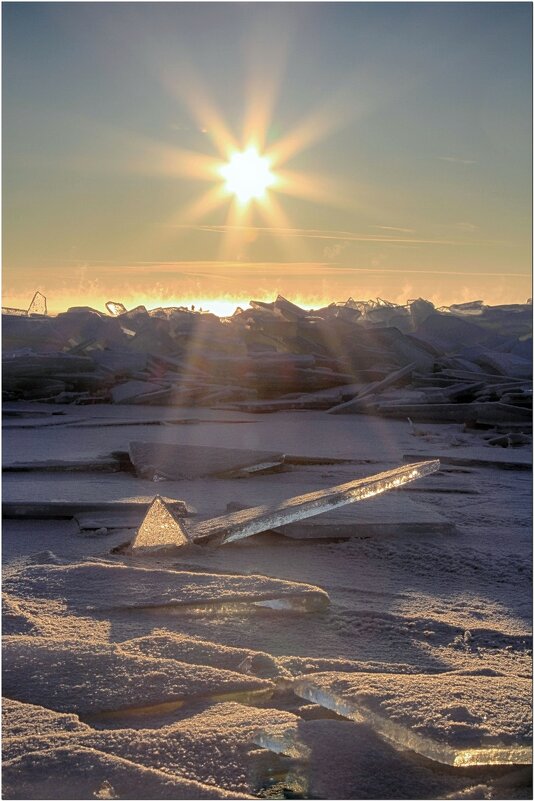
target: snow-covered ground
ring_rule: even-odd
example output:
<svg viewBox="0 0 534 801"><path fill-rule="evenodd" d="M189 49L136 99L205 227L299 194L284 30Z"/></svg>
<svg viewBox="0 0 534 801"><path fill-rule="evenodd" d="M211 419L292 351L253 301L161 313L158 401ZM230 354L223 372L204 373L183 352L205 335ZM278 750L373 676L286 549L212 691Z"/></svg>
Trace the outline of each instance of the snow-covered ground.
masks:
<svg viewBox="0 0 534 801"><path fill-rule="evenodd" d="M132 538L133 530L112 528L98 536L82 536L74 520L5 519L3 525L4 599L4 747L4 798L221 798L246 796L332 798L530 798L528 760L531 659L531 474L528 448L497 448L457 425L427 425L355 415L334 416L312 411L260 415L214 410L96 405L63 408L65 415L6 418L3 434L4 463L94 459L143 441L278 451L294 456L325 457L325 464L293 464L283 471L241 477L152 482L126 472L5 472L4 503L67 501L71 503L149 500L156 494L186 501L201 520L225 513L228 502L251 506L271 503L399 466L407 453L424 459L448 457L441 470L392 493L224 546L191 546L168 555L134 556L116 548ZM465 754L461 766L451 767L457 753ZM329 465L326 457L350 459ZM33 403L35 411L57 408Z"/></svg>

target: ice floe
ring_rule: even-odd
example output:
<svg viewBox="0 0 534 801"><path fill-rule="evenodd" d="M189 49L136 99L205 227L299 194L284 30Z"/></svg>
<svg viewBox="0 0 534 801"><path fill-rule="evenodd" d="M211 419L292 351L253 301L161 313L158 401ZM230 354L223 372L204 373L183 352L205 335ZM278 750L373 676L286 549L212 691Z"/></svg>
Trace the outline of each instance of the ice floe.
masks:
<svg viewBox="0 0 534 801"><path fill-rule="evenodd" d="M74 712L85 715L99 716L117 713L132 715L147 714L157 709L162 712L178 708L194 700L235 696L245 700L270 697L275 686L270 681L211 667L183 663L176 660L160 659L124 651L117 645L92 641L84 642L18 635L3 637L3 691L8 697L33 704L38 704L63 712Z"/></svg>
<svg viewBox="0 0 534 801"><path fill-rule="evenodd" d="M22 568L5 580L5 589L17 596L64 600L67 608L74 611L92 611L118 609L164 608L219 607L234 604L264 604L273 601L285 602L288 608L315 610L324 608L329 602L328 595L318 587L256 575L238 575L180 571L134 567L116 563L89 561L71 565L39 565Z"/></svg>

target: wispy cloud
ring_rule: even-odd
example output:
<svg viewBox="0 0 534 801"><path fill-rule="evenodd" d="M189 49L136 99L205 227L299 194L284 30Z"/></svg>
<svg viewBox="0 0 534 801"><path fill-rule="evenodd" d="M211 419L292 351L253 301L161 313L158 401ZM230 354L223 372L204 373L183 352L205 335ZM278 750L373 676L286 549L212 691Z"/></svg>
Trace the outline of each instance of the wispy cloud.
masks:
<svg viewBox="0 0 534 801"><path fill-rule="evenodd" d="M389 243L441 245L448 245L465 244L453 240L435 239L425 239L375 235L371 234L361 234L355 232L314 229L244 226L210 225L180 224L172 226L172 228L193 230L201 232L221 234L231 231L254 232L274 236L329 240L334 240L338 242Z"/></svg>
<svg viewBox="0 0 534 801"><path fill-rule="evenodd" d="M466 165L471 165L478 164L476 160L460 158L455 156L438 156L439 160L451 163Z"/></svg>
<svg viewBox="0 0 534 801"><path fill-rule="evenodd" d="M266 276L281 275L285 276L292 275L297 276L321 274L325 275L359 273L386 273L399 274L399 268L375 266L363 267L346 266L318 261L293 261L271 262L233 261L228 260L210 261L135 261L121 262L111 260L107 263L102 260L92 262L89 258L83 265L94 274L94 280L105 279L109 274L126 275L150 268L152 275L170 273L175 277L201 277L212 276L229 281L237 276L262 273ZM437 275L466 276L466 270L429 269L422 267L411 269L402 268L402 274ZM530 272L483 272L473 271L471 275L476 278L481 277L530 277ZM65 267L49 271L49 277L51 281L56 278L64 279ZM71 262L72 269L80 266L78 262Z"/></svg>
<svg viewBox="0 0 534 801"><path fill-rule="evenodd" d="M479 230L477 226L469 222L460 222L456 223L452 226L458 230L468 232L470 233Z"/></svg>
<svg viewBox="0 0 534 801"><path fill-rule="evenodd" d="M480 230L479 226L467 221L457 221L459 222L436 223L434 227L439 230L446 231L458 231L464 233L474 233ZM501 240L492 240L490 244L511 244Z"/></svg>
<svg viewBox="0 0 534 801"><path fill-rule="evenodd" d="M402 233L414 233L416 229L392 226L380 225L371 225L370 228L377 228L381 230L397 232Z"/></svg>
<svg viewBox="0 0 534 801"><path fill-rule="evenodd" d="M192 224L179 224L170 226L175 229L192 230L200 232L219 234L225 234L229 232L237 232L263 234L272 236L283 237L328 240L333 240L337 242L377 243L397 245L426 245L457 246L489 244L498 245L509 245L506 241L494 240L463 240L402 237L390 235L384 236L345 231L315 229L222 225Z"/></svg>

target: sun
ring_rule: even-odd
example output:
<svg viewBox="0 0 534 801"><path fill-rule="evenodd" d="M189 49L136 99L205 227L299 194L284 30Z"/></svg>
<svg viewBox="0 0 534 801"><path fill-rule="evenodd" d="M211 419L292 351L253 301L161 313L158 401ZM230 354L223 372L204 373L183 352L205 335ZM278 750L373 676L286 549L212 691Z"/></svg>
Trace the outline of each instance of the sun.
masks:
<svg viewBox="0 0 534 801"><path fill-rule="evenodd" d="M272 118L277 89L274 85L266 92L263 77L258 87L251 80L251 95L243 117L243 127L239 135L229 127L222 113L211 100L201 82L193 80L179 97L186 103L199 131L211 140L211 153L165 145L160 142L140 140L147 152L146 159L134 164L132 169L208 182L209 187L173 212L164 228L170 233L195 228L202 219L209 217L213 222L221 209L226 209L224 224L219 228L214 225L205 229L221 234L219 253L221 259L234 259L242 254L254 231L287 231L288 235L278 236L289 261L301 261L303 249L302 241L291 235L294 227L283 202L285 196L336 207L353 208L353 198L344 197L337 182L318 174L287 169L286 163L338 127L346 115L346 103L341 111L334 106L316 109L293 127L279 133Z"/></svg>
<svg viewBox="0 0 534 801"><path fill-rule="evenodd" d="M225 180L225 189L236 197L240 203L245 204L254 199L262 199L265 195L267 189L275 183L276 177L271 171L271 163L268 157L260 155L254 147L250 147L246 150L241 152L235 152L227 163L220 168L219 173Z"/></svg>

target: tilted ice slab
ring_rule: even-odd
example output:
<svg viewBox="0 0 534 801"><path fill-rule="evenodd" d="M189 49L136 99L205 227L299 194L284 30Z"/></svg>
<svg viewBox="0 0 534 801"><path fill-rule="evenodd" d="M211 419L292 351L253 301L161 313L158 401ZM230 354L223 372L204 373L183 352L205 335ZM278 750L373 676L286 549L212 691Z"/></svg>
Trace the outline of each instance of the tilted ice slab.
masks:
<svg viewBox="0 0 534 801"><path fill-rule="evenodd" d="M236 540L289 523L305 519L342 506L369 498L399 487L438 470L440 466L438 459L406 465L371 476L291 498L273 507L260 506L225 515L188 527L192 540L219 539L224 543Z"/></svg>
<svg viewBox="0 0 534 801"><path fill-rule="evenodd" d="M7 697L33 704L38 704L60 712L74 712L84 715L106 716L112 714L131 715L164 713L181 707L186 703L202 699L216 700L238 698L244 702L268 698L275 687L271 681L230 671L165 659L158 659L124 651L118 645L87 641L81 642L19 635L3 637L3 692Z"/></svg>
<svg viewBox="0 0 534 801"><path fill-rule="evenodd" d="M315 586L270 578L259 575L229 575L132 567L114 563L88 562L71 565L37 565L25 567L5 580L4 589L17 597L44 598L64 601L68 609L81 612L136 608L159 609L167 607L185 610L198 607L231 610L233 605L275 605L284 608L312 611L326 607L330 601L326 592Z"/></svg>
<svg viewBox="0 0 534 801"><path fill-rule="evenodd" d="M162 725L161 719L143 719L143 728L116 728L105 730L95 730L84 724L74 715L64 715L36 706L7 700L12 712L4 721L3 751L5 760L11 761L29 755L65 747L94 749L151 769L164 769L168 778L187 779L209 784L224 797L230 792L237 798L243 792L255 795L258 776L253 755L260 753L254 742L254 732L260 727L270 730L274 727L295 725L296 717L285 711L245 706L241 703L225 702L214 704L203 710L194 712L183 719ZM162 795L148 793L142 798L158 798ZM177 791L174 798L187 798ZM37 771L43 776L44 763ZM123 794L124 798L135 798L135 795ZM24 775L18 775L17 780L25 779ZM88 792L84 797L94 797ZM78 727L72 726L78 720Z"/></svg>
<svg viewBox="0 0 534 801"><path fill-rule="evenodd" d="M411 749L432 760L456 766L503 764L529 764L532 760L531 739L532 735L531 684L529 680L508 676L465 675L458 673L434 675L419 675L324 673L300 677L294 684L296 694L352 719L369 723L375 731L403 749Z"/></svg>

